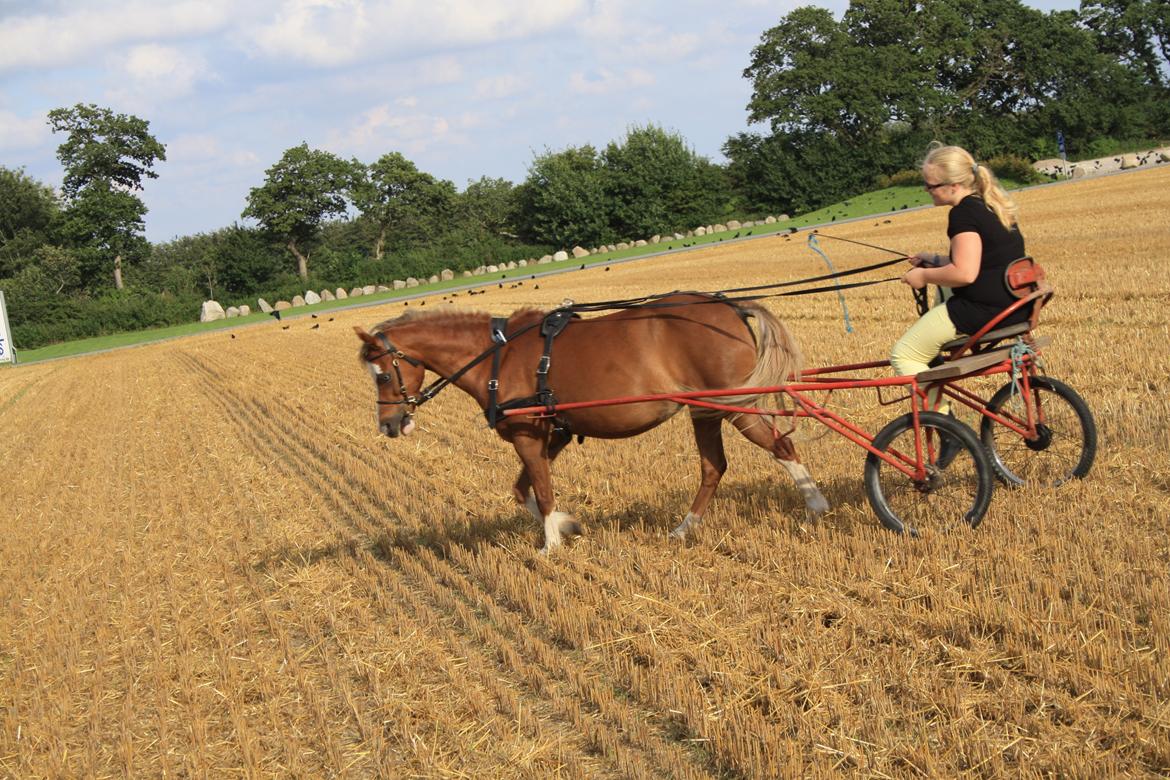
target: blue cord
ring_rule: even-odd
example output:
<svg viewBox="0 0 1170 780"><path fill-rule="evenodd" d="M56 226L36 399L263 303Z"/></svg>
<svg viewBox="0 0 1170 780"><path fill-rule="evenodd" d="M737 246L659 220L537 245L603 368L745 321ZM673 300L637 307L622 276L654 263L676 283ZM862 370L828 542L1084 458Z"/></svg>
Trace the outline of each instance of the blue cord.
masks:
<svg viewBox="0 0 1170 780"><path fill-rule="evenodd" d="M818 241L816 235L810 233L807 242L808 246L815 252L821 256L829 269L830 273L836 274L835 269L826 253L821 249ZM844 294L840 287L839 280L836 283L839 300L842 308L846 333L852 333L853 329Z"/></svg>

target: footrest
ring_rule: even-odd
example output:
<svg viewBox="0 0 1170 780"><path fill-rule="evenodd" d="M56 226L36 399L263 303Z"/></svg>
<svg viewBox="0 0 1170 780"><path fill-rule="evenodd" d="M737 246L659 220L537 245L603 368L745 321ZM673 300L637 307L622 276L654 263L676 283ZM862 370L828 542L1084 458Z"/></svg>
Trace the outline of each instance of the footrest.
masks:
<svg viewBox="0 0 1170 780"><path fill-rule="evenodd" d="M1024 322L990 331L979 339L978 344L994 342L1026 333L1030 327L1030 323ZM940 349L945 352L960 348L969 340L970 336L962 336L942 345Z"/></svg>
<svg viewBox="0 0 1170 780"><path fill-rule="evenodd" d="M917 374L915 379L924 384L958 377L990 367L1010 358L1012 347L1004 347L987 352L969 356L946 362L940 366ZM1035 339L1033 348L1040 349L1049 345L1052 339L1046 335Z"/></svg>

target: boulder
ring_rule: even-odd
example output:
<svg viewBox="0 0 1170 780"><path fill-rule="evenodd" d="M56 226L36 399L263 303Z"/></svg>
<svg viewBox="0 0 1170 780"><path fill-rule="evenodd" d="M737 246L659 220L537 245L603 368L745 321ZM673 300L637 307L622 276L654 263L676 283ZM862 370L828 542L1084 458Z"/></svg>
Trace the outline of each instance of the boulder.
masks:
<svg viewBox="0 0 1170 780"><path fill-rule="evenodd" d="M260 298L257 302L260 311L267 314L273 312L273 307L264 299Z"/></svg>
<svg viewBox="0 0 1170 780"><path fill-rule="evenodd" d="M419 286L420 283L419 280L413 277L408 277L405 282L407 288L413 288Z"/></svg>
<svg viewBox="0 0 1170 780"><path fill-rule="evenodd" d="M390 288L384 285L377 285L375 291L376 293L380 293L389 292Z"/></svg>
<svg viewBox="0 0 1170 780"><path fill-rule="evenodd" d="M584 248L580 246L574 246L571 251L573 257L578 259L589 256L589 251Z"/></svg>
<svg viewBox="0 0 1170 780"><path fill-rule="evenodd" d="M694 231L694 235L700 237L706 235L707 231L706 227L699 226Z"/></svg>
<svg viewBox="0 0 1170 780"><path fill-rule="evenodd" d="M347 299L348 295L347 291L342 288L337 288L335 291L335 295L338 300L342 300Z"/></svg>
<svg viewBox="0 0 1170 780"><path fill-rule="evenodd" d="M292 304L287 301L282 300L278 300L273 307L275 311L286 311L292 309Z"/></svg>
<svg viewBox="0 0 1170 780"><path fill-rule="evenodd" d="M564 250L560 250L555 252L553 256L554 261L560 262L568 259L568 253Z"/></svg>
<svg viewBox="0 0 1170 780"><path fill-rule="evenodd" d="M514 270L518 267L515 261L510 261L503 267L507 270Z"/></svg>
<svg viewBox="0 0 1170 780"><path fill-rule="evenodd" d="M363 288L359 287L353 287L349 292L349 297L359 297L363 295Z"/></svg>
<svg viewBox="0 0 1170 780"><path fill-rule="evenodd" d="M725 225L721 224L715 224L713 232L727 232L729 228Z"/></svg>
<svg viewBox="0 0 1170 780"><path fill-rule="evenodd" d="M781 214L776 217L777 221L787 221L790 219L789 215L785 214Z"/></svg>
<svg viewBox="0 0 1170 780"><path fill-rule="evenodd" d="M1078 166L1074 166L1071 171L1071 178L1076 179L1083 178L1086 174L1086 170Z"/></svg>
<svg viewBox="0 0 1170 780"><path fill-rule="evenodd" d="M405 289L407 285L405 280L393 280L392 285L394 290L400 290Z"/></svg>
<svg viewBox="0 0 1170 780"><path fill-rule="evenodd" d="M751 220L747 220L742 223L742 228L750 228L755 226L755 221Z"/></svg>
<svg viewBox="0 0 1170 780"><path fill-rule="evenodd" d="M462 277L465 278L471 278L473 277L473 273L469 270L464 270L462 273Z"/></svg>
<svg viewBox="0 0 1170 780"><path fill-rule="evenodd" d="M516 267L525 267L529 264L529 260L523 259L518 261L517 261L516 265L518 266Z"/></svg>
<svg viewBox="0 0 1170 780"><path fill-rule="evenodd" d="M661 236L658 234L654 234L649 240L649 244L658 244L661 240Z"/></svg>
<svg viewBox="0 0 1170 780"><path fill-rule="evenodd" d="M320 293L320 297L322 301L334 301L335 297L333 293L327 289L323 289Z"/></svg>
<svg viewBox="0 0 1170 780"><path fill-rule="evenodd" d="M729 220L726 226L726 230L738 230L742 228L742 223L736 220Z"/></svg>
<svg viewBox="0 0 1170 780"><path fill-rule="evenodd" d="M623 242L619 242L616 246L616 250L619 251L625 250L630 248L630 244Z"/></svg>
<svg viewBox="0 0 1170 780"><path fill-rule="evenodd" d="M551 255L545 255L540 258L537 262L538 265L542 265L549 264L553 262Z"/></svg>
<svg viewBox="0 0 1170 780"><path fill-rule="evenodd" d="M676 232L674 233L673 234L673 239L676 240L683 240L685 237L682 233Z"/></svg>
<svg viewBox="0 0 1170 780"><path fill-rule="evenodd" d="M609 252L613 252L617 251L617 246L614 244L610 244L606 246L606 250Z"/></svg>
<svg viewBox="0 0 1170 780"><path fill-rule="evenodd" d="M1132 153L1123 155L1121 160L1120 167L1123 170L1129 170L1138 167L1139 163L1137 155Z"/></svg>
<svg viewBox="0 0 1170 780"><path fill-rule="evenodd" d="M365 285L362 289L364 295L370 295L374 294L377 290L376 285Z"/></svg>
<svg viewBox="0 0 1170 780"><path fill-rule="evenodd" d="M495 265L496 264L491 264L486 267L486 272L489 274L494 274L499 272L500 270L499 266Z"/></svg>
<svg viewBox="0 0 1170 780"><path fill-rule="evenodd" d="M440 274L440 279L443 281L450 281L454 279L455 275L453 271L449 269L443 269Z"/></svg>
<svg viewBox="0 0 1170 780"><path fill-rule="evenodd" d="M434 284L439 282L439 278L438 275L431 275L428 279L428 283L430 284Z"/></svg>
<svg viewBox="0 0 1170 780"><path fill-rule="evenodd" d="M768 215L764 220L764 224L768 225L775 224L777 221L774 216Z"/></svg>
<svg viewBox="0 0 1170 780"><path fill-rule="evenodd" d="M229 319L234 318L238 318L240 315L239 308L235 306L230 306L226 309L225 316Z"/></svg>
<svg viewBox="0 0 1170 780"><path fill-rule="evenodd" d="M225 319L226 315L222 305L213 300L209 300L202 303L200 314L200 322L204 322L215 321Z"/></svg>
<svg viewBox="0 0 1170 780"><path fill-rule="evenodd" d="M305 293L303 300L306 305L313 305L321 302L321 297L314 291L310 290Z"/></svg>
<svg viewBox="0 0 1170 780"><path fill-rule="evenodd" d="M245 317L250 316L252 312L250 307L247 305L241 305L239 308L239 317Z"/></svg>
<svg viewBox="0 0 1170 780"><path fill-rule="evenodd" d="M475 269L474 274L480 276L487 274L487 268L484 264Z"/></svg>
<svg viewBox="0 0 1170 780"><path fill-rule="evenodd" d="M304 297L300 295L295 295L292 300L291 303L293 307L302 307L306 305Z"/></svg>
<svg viewBox="0 0 1170 780"><path fill-rule="evenodd" d="M634 247L644 247L648 245L648 241L640 239L634 242Z"/></svg>

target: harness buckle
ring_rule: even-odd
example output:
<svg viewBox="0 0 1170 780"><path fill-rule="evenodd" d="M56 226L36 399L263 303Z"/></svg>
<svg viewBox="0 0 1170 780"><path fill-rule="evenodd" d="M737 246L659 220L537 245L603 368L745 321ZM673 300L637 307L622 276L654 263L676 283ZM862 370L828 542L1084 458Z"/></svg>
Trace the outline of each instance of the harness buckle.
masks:
<svg viewBox="0 0 1170 780"><path fill-rule="evenodd" d="M551 361L551 357L545 353L540 359L536 373L540 375L546 375L548 374Z"/></svg>
<svg viewBox="0 0 1170 780"><path fill-rule="evenodd" d="M497 378L493 378L488 380L487 387L489 391L497 391L499 387L499 382Z"/></svg>

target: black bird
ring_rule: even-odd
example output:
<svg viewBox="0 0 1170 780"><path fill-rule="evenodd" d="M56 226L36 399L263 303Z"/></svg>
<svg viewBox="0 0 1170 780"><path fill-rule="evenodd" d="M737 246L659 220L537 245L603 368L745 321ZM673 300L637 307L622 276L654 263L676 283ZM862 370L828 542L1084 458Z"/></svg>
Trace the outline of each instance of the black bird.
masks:
<svg viewBox="0 0 1170 780"><path fill-rule="evenodd" d="M317 329L320 327L320 323L316 323L312 325L310 329Z"/></svg>
<svg viewBox="0 0 1170 780"><path fill-rule="evenodd" d="M789 227L788 230L790 235L795 233L798 232L798 228L794 227Z"/></svg>
<svg viewBox="0 0 1170 780"><path fill-rule="evenodd" d="M332 317L331 316L328 320L328 322L330 322L334 321L334 318Z"/></svg>
<svg viewBox="0 0 1170 780"><path fill-rule="evenodd" d="M423 300L419 302L420 307L421 306L425 306L426 301L424 300Z"/></svg>
<svg viewBox="0 0 1170 780"><path fill-rule="evenodd" d="M737 231L733 238L739 238L740 236L740 232Z"/></svg>
<svg viewBox="0 0 1170 780"><path fill-rule="evenodd" d="M604 268L604 271L608 272L610 269L609 265Z"/></svg>
<svg viewBox="0 0 1170 780"><path fill-rule="evenodd" d="M287 330L292 326L288 325L284 325L283 327L282 325L282 330Z"/></svg>
<svg viewBox="0 0 1170 780"><path fill-rule="evenodd" d="M311 314L311 318L312 318L316 319L318 315L314 313L315 314Z"/></svg>
<svg viewBox="0 0 1170 780"><path fill-rule="evenodd" d="M534 286L534 289L538 289L541 287L538 284Z"/></svg>
<svg viewBox="0 0 1170 780"><path fill-rule="evenodd" d="M584 270L585 266L583 263L579 268L579 270Z"/></svg>
<svg viewBox="0 0 1170 780"><path fill-rule="evenodd" d="M498 283L498 288L502 289L503 287L502 283Z"/></svg>
<svg viewBox="0 0 1170 780"><path fill-rule="evenodd" d="M237 338L236 337L235 334L230 334L230 338L233 339Z"/></svg>
<svg viewBox="0 0 1170 780"><path fill-rule="evenodd" d="M883 224L889 224L893 221L889 219L885 219L883 222Z"/></svg>
<svg viewBox="0 0 1170 780"><path fill-rule="evenodd" d="M748 231L746 234L746 236L748 236L752 235L754 231Z"/></svg>
<svg viewBox="0 0 1170 780"><path fill-rule="evenodd" d="M281 320L281 312L278 310L274 310L270 312L270 316L274 317L277 321Z"/></svg>

